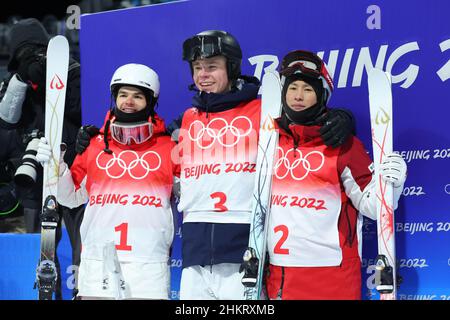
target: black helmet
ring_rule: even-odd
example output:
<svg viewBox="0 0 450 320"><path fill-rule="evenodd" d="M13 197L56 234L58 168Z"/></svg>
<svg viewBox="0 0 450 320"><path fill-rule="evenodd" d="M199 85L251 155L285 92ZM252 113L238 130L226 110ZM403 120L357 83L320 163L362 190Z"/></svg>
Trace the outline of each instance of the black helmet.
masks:
<svg viewBox="0 0 450 320"><path fill-rule="evenodd" d="M236 80L241 73L242 52L238 41L231 34L220 30L209 30L201 32L194 36L184 41L183 46L183 60L188 61L191 65L191 72L192 70L192 62L198 58L207 58L220 55L225 56L227 60L227 69L229 80Z"/></svg>

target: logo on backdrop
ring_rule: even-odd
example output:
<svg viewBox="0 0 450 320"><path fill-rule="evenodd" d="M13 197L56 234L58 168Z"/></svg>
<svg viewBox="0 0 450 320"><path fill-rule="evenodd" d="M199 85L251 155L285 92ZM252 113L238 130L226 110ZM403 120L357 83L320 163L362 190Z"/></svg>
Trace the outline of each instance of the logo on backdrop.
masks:
<svg viewBox="0 0 450 320"><path fill-rule="evenodd" d="M351 48L335 50L330 50L325 56L325 51L321 51L317 52L318 56L322 58L326 62L329 73L334 80L337 88L344 88L350 85L349 78L353 70L353 77L351 83L351 87L357 87L361 86L362 77L364 72L375 67L380 68L392 74L392 84L400 84L400 87L407 89L414 83L418 76L420 68L417 64L409 64L404 70L397 73L393 73L393 69L398 70L396 64L399 60L411 57L415 59L420 52L420 48L417 41L412 41L401 45L388 54L389 45L381 45L375 54L375 47L361 47L355 54L356 48ZM261 80L264 72L271 70L276 70L279 64L278 56L265 54L250 57L248 61L254 68L254 76ZM435 72L443 83L450 78L450 60L446 60L448 61ZM438 44L442 53L450 49L450 38ZM376 56L375 62L372 61L372 56ZM352 71L350 66L355 66ZM338 60L342 62L338 66ZM324 57L327 56L327 61Z"/></svg>
<svg viewBox="0 0 450 320"><path fill-rule="evenodd" d="M404 159L407 163L411 162L413 160L418 160L441 159L450 159L450 148L443 148L441 149L438 148L434 149L427 149L411 150L407 150L399 152L398 152Z"/></svg>
<svg viewBox="0 0 450 320"><path fill-rule="evenodd" d="M445 232L450 232L450 222L446 221L440 221L436 222L410 222L396 223L396 233L403 232L412 235L416 233L425 233L442 232L447 233Z"/></svg>
<svg viewBox="0 0 450 320"><path fill-rule="evenodd" d="M446 184L448 185L445 185L444 189L446 193L450 195L450 184Z"/></svg>

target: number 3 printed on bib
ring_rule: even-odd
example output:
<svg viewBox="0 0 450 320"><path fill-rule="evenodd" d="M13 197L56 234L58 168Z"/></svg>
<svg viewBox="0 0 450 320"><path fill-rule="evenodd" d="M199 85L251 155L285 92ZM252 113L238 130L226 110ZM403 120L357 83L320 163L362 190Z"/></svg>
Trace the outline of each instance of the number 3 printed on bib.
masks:
<svg viewBox="0 0 450 320"><path fill-rule="evenodd" d="M218 202L215 203L214 206L215 211L223 212L228 211L228 208L224 205L227 199L226 194L222 192L215 192L209 195L213 199L218 199Z"/></svg>

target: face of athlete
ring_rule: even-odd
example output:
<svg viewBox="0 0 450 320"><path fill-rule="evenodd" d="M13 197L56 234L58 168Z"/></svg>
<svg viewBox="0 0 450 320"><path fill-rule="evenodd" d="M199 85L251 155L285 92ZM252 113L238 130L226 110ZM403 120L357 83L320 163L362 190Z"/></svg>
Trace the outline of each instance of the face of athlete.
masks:
<svg viewBox="0 0 450 320"><path fill-rule="evenodd" d="M297 111L302 111L307 109L311 107L317 103L317 96L312 86L305 82L301 80L297 80L289 84L288 88L286 92L286 103L292 110Z"/></svg>
<svg viewBox="0 0 450 320"><path fill-rule="evenodd" d="M231 89L231 83L228 78L227 71L226 62L226 58L223 56L215 56L210 58L198 59L192 62L193 74L193 79L196 86L200 91L204 91L208 93L223 93Z"/></svg>
<svg viewBox="0 0 450 320"><path fill-rule="evenodd" d="M129 86L124 86L119 89L116 100L116 104L119 109L123 112L128 113L134 113L142 110L146 107L147 101L146 103L146 98L143 92L139 89L135 87Z"/></svg>

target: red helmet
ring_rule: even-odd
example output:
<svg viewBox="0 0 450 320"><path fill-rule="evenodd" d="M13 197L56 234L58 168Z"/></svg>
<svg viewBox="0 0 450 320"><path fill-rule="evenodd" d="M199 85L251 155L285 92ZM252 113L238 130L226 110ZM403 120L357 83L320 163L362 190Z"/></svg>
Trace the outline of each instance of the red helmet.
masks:
<svg viewBox="0 0 450 320"><path fill-rule="evenodd" d="M284 84L286 78L294 74L302 74L305 76L322 80L323 87L326 93L323 98L325 106L327 104L334 89L332 77L329 74L325 64L322 59L313 52L302 50L296 50L290 52L283 58L280 69L282 83Z"/></svg>

